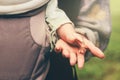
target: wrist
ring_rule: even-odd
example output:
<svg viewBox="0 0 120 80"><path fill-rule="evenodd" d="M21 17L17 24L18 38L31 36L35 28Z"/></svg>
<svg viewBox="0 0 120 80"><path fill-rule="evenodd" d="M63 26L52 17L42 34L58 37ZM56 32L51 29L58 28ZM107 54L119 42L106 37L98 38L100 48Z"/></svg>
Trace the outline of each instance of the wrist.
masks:
<svg viewBox="0 0 120 80"><path fill-rule="evenodd" d="M57 29L57 33L60 38L66 41L69 36L70 35L74 33L75 33L74 27L71 25L73 24L67 23L62 25Z"/></svg>

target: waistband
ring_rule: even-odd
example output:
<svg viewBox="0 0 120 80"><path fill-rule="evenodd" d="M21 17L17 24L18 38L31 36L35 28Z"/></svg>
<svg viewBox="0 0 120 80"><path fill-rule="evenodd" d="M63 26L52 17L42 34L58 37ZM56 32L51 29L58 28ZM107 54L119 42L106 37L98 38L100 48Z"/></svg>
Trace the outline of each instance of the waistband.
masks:
<svg viewBox="0 0 120 80"><path fill-rule="evenodd" d="M48 3L50 1L48 0L20 0L23 2L21 3L17 0L8 0L10 1L4 0L0 0L0 14L15 14L24 13L38 8ZM2 4L2 2L5 3L6 1L6 4ZM16 3L18 4L15 4Z"/></svg>
<svg viewBox="0 0 120 80"><path fill-rule="evenodd" d="M17 14L8 14L0 15L0 18L16 18L29 17L33 16L38 14L46 9L47 4L44 5L36 9L28 11L28 12Z"/></svg>

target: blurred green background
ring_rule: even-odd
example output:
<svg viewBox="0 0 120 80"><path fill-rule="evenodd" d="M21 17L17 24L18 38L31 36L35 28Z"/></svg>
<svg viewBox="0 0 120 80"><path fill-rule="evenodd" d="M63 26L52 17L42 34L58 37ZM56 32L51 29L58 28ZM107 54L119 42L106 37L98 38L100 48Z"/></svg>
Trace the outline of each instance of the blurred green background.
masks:
<svg viewBox="0 0 120 80"><path fill-rule="evenodd" d="M112 19L112 32L110 40L108 47L105 52L106 56L106 58L102 60L95 58L89 59L91 60L85 63L85 67L81 70L77 69L78 79L81 80L120 80L120 0L110 0L111 17Z"/></svg>

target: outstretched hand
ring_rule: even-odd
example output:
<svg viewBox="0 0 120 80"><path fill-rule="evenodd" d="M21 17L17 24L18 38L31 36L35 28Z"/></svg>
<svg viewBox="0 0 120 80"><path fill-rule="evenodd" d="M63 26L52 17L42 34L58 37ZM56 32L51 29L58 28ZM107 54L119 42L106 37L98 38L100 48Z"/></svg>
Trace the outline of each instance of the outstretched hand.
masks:
<svg viewBox="0 0 120 80"><path fill-rule="evenodd" d="M84 56L86 52L86 50L88 50L95 56L99 58L104 58L104 55L102 51L98 48L90 41L85 37L83 35L76 33L71 25L72 24L66 24L59 28L58 30L58 35L59 35L61 39L57 41L55 49L56 52L62 52L62 53L65 57L70 59L70 63L71 65L75 65L77 63L79 68L82 68L84 64Z"/></svg>

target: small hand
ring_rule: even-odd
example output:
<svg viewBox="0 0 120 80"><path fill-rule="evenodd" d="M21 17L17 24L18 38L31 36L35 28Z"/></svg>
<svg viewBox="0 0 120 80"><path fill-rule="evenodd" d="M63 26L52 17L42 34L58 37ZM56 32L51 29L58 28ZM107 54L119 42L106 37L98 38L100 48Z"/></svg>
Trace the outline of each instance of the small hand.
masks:
<svg viewBox="0 0 120 80"><path fill-rule="evenodd" d="M77 33L73 33L74 38L70 40L72 41L68 43L74 44L72 43L74 43L78 46L84 49L84 48L88 50L90 50L91 53L95 56L99 58L104 58L104 53L97 47L89 40L85 37L84 36Z"/></svg>
<svg viewBox="0 0 120 80"><path fill-rule="evenodd" d="M82 46L83 50L85 48L89 50L90 50L90 52L94 55L99 58L104 58L104 55L102 51L98 48L89 40L82 35L75 32L75 31L71 24L65 24L61 26L57 31L57 33L61 39L65 41L65 42L71 44L69 45L78 46L80 49Z"/></svg>
<svg viewBox="0 0 120 80"><path fill-rule="evenodd" d="M87 49L85 48L79 48L76 46L74 46L70 45L61 39L57 41L55 49L55 52L59 53L59 52L63 53L61 54L67 58L69 58L70 62L70 63L72 66L76 64L77 63L79 68L82 68L84 64L84 59L85 61L84 56Z"/></svg>
<svg viewBox="0 0 120 80"><path fill-rule="evenodd" d="M70 64L72 66L73 66L77 63L79 68L82 68L84 64L84 54L86 50L85 48L84 51L80 49L76 46L73 46L68 44L61 39L59 39L56 44L55 51L55 52L59 53L60 51L64 57L69 58ZM83 48L82 47L82 49L83 49Z"/></svg>
<svg viewBox="0 0 120 80"><path fill-rule="evenodd" d="M72 62L74 63L76 62L78 63L78 67L81 68L83 67L84 63L84 56L86 52L86 50L88 50L95 56L99 58L104 58L104 55L102 51L98 48L90 41L82 35L75 32L73 26L72 28L71 24L64 24L66 25L62 25L57 31L58 34L61 39L65 41L63 41L67 46L68 47L64 47L64 45L58 45L62 43L57 43L56 46L60 47L56 49L59 51L60 48L60 51L64 54L68 53L67 54L71 55L71 53L77 54L75 55L77 56L73 58L75 59L71 59L72 58L74 57L67 57L70 58L70 61L71 60L76 60ZM65 50L69 50L67 51L71 50L70 54L69 52L67 52L65 53ZM74 51L74 48L78 48L76 49ZM69 47L68 48L68 49L65 48Z"/></svg>
<svg viewBox="0 0 120 80"><path fill-rule="evenodd" d="M60 38L57 42L54 50L56 50L54 51L58 53L61 52L64 57L69 58L70 62L70 63L72 66L76 64L77 60L77 58L76 53L77 53L79 49L78 48L74 46L74 47L68 44L61 39Z"/></svg>

